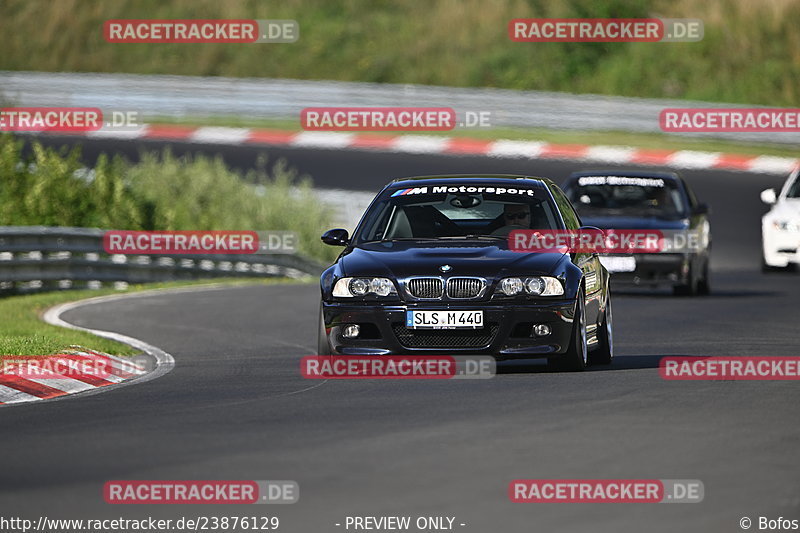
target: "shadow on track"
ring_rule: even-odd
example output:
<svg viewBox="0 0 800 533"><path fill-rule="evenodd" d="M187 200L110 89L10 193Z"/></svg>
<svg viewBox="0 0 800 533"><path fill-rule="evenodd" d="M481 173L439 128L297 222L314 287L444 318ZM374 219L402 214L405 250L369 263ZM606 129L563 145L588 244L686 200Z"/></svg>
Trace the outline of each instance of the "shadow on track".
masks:
<svg viewBox="0 0 800 533"><path fill-rule="evenodd" d="M704 296L676 296L670 291L640 289L642 290L621 290L615 289L611 292L614 297L625 298L662 298L671 299L688 302L711 300L715 298L736 298L759 297L775 297L783 294L777 291L759 290L746 290L742 289L730 290L716 290L712 287L711 294Z"/></svg>
<svg viewBox="0 0 800 533"><path fill-rule="evenodd" d="M634 355L616 356L611 365L599 365L589 366L585 372L602 372L628 370L655 369L659 368L659 363L662 357L704 357L699 355L675 354L666 354L662 355ZM497 374L548 373L563 373L555 371L549 369L544 359L540 360L523 360L501 361L497 361Z"/></svg>

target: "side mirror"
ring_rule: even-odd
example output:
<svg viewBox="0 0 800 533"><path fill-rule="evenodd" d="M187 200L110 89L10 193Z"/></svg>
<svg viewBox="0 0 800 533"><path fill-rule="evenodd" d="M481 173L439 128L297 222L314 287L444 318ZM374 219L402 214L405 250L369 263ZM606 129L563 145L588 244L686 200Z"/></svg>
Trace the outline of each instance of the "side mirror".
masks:
<svg viewBox="0 0 800 533"><path fill-rule="evenodd" d="M704 203L699 203L694 209L692 214L695 215L706 215L710 214L711 210L708 204Z"/></svg>
<svg viewBox="0 0 800 533"><path fill-rule="evenodd" d="M592 234L597 235L598 234L602 235L602 239L605 241L609 235L606 231L595 226L584 225L579 228L579 233ZM598 251L594 251L592 255L598 255Z"/></svg>
<svg viewBox="0 0 800 533"><path fill-rule="evenodd" d="M579 228L579 231L594 232L599 232L605 235L605 231L602 229L595 226L591 226L585 225Z"/></svg>
<svg viewBox="0 0 800 533"><path fill-rule="evenodd" d="M777 203L777 195L775 189L767 189L762 191L760 197L762 201L766 204L771 205Z"/></svg>
<svg viewBox="0 0 800 533"><path fill-rule="evenodd" d="M349 235L347 230L343 229L332 229L325 232L321 237L322 242L329 245L336 246L347 246L349 243Z"/></svg>

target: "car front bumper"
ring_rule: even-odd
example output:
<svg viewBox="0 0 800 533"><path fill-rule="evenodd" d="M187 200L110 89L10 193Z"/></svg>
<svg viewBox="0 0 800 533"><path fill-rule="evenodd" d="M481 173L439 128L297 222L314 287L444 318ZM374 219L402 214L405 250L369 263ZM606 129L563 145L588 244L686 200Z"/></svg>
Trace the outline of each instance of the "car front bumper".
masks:
<svg viewBox="0 0 800 533"><path fill-rule="evenodd" d="M630 272L611 272L611 288L652 287L681 285L688 283L688 279L692 257L690 254L637 254L633 256L636 262L635 270Z"/></svg>
<svg viewBox="0 0 800 533"><path fill-rule="evenodd" d="M574 300L558 300L539 303L483 303L463 304L427 303L357 304L334 302L323 302L323 315L330 345L335 355L492 355L498 359L549 357L558 356L567 350L571 337L574 309ZM469 310L484 310L484 327L477 329L410 329L406 327L406 311L411 309L464 311ZM358 324L362 334L357 338L343 338L342 329L349 324ZM534 324L550 325L551 333L541 337L533 335L532 330Z"/></svg>
<svg viewBox="0 0 800 533"><path fill-rule="evenodd" d="M784 267L792 263L800 264L800 232L794 231L780 230L772 228L764 228L762 232L764 261L767 265L775 267Z"/></svg>

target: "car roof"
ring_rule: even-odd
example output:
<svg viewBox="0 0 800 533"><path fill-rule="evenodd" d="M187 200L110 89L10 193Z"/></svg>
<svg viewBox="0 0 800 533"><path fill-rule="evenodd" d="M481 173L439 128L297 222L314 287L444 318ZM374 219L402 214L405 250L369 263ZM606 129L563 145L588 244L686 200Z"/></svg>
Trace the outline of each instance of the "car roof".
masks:
<svg viewBox="0 0 800 533"><path fill-rule="evenodd" d="M589 170L571 173L567 180L571 180L582 177L618 176L623 177L650 178L659 178L667 180L681 181L680 175L675 172L638 170Z"/></svg>
<svg viewBox="0 0 800 533"><path fill-rule="evenodd" d="M523 185L527 187L540 188L545 188L549 185L555 185L552 181L546 178L518 175L503 175L493 174L489 175L475 174L466 174L462 175L455 174L451 175L437 175L408 177L395 179L385 186L384 189L390 189L410 187L416 187L428 185L452 185L455 180L462 184L479 184L484 185L488 184L497 185L518 186Z"/></svg>

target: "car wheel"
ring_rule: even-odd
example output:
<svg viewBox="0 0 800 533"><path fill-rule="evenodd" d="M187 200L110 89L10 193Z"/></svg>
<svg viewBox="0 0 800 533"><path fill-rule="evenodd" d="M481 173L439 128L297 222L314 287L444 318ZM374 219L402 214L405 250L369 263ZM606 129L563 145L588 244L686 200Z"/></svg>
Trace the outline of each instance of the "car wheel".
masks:
<svg viewBox="0 0 800 533"><path fill-rule="evenodd" d="M695 275L695 269L690 263L687 284L673 286L673 294L677 296L694 296L697 292L698 286L698 282Z"/></svg>
<svg viewBox="0 0 800 533"><path fill-rule="evenodd" d="M332 355L332 350L329 343L328 338L325 327L324 317L323 316L322 305L320 305L319 315L318 322L318 342L317 355Z"/></svg>
<svg viewBox="0 0 800 533"><path fill-rule="evenodd" d="M697 285L697 293L700 295L710 295L709 260L710 259L706 258L703 269L703 274Z"/></svg>
<svg viewBox="0 0 800 533"><path fill-rule="evenodd" d="M559 371L581 371L586 368L588 361L588 355L586 325L585 303L582 289L578 295L571 339L566 353L559 357L550 359L549 362L552 368Z"/></svg>
<svg viewBox="0 0 800 533"><path fill-rule="evenodd" d="M599 344L595 350L589 353L589 364L610 364L613 360L613 316L610 295L609 296L602 322L598 330L598 338Z"/></svg>

